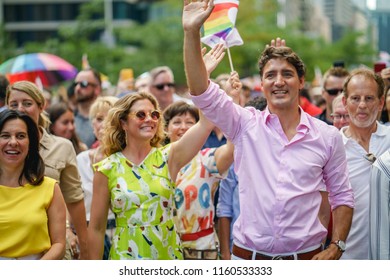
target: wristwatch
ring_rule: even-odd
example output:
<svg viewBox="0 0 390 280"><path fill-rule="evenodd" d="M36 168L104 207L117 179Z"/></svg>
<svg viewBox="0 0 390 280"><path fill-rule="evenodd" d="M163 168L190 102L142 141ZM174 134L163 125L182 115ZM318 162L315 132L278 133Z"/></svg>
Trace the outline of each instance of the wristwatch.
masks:
<svg viewBox="0 0 390 280"><path fill-rule="evenodd" d="M339 251L344 252L346 249L346 245L344 241L340 240L335 240L337 241L332 241L331 244L335 244L338 247Z"/></svg>

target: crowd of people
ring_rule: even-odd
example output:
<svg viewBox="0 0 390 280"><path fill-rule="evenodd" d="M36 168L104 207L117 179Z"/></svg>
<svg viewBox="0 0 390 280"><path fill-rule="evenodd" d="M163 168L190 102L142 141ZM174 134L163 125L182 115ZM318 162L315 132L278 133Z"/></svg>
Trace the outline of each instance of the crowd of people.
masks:
<svg viewBox="0 0 390 280"><path fill-rule="evenodd" d="M306 87L304 61L279 37L264 48L258 62L262 93L253 96L235 71L212 79L212 73L225 56L225 45L218 44L207 52L201 45L200 30L213 8L212 1L184 1L182 20L184 35L184 65L189 92L185 97L176 93L173 71L167 66L159 66L129 82L112 96L104 93L99 72L92 68L80 70L68 90L67 98L48 104L45 92L29 80L9 84L5 76L0 77L0 237L0 259L134 259L175 260L188 259L261 260L390 259L390 125L390 66L379 73L364 67L348 70L342 65L333 66L325 73L322 85L323 109L313 104Z"/></svg>

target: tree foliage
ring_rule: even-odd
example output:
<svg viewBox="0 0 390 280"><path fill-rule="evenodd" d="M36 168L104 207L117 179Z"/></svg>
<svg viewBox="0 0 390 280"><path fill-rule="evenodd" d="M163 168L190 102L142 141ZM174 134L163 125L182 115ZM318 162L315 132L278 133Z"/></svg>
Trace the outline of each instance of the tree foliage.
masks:
<svg viewBox="0 0 390 280"><path fill-rule="evenodd" d="M32 42L27 44L21 49L17 50L14 43L8 39L4 29L0 27L0 56L1 62L20 53L33 52L48 52L61 56L80 69L82 54L87 53L90 65L109 76L111 83L115 84L121 68L133 68L136 76L157 66L167 65L173 69L177 83L185 85L185 77L183 63L183 33L181 23L181 15L182 1L168 0L155 2L150 12L151 20L144 24L132 24L128 26L115 29L116 46L111 47L98 40L104 28L104 0L96 0L87 2L81 6L79 17L74 25L60 27L58 38L52 38L44 42ZM257 61L266 44L272 39L278 37L285 38L288 46L292 47L304 60L308 71L306 80L311 80L314 75L314 68L318 67L323 71L330 67L335 60L342 60L350 67L362 64L371 66L375 52L369 45L360 42L363 35L349 30L340 41L331 44L326 42L321 38L315 38L309 37L302 33L295 23L283 28L279 28L276 23L279 8L277 0L241 0L236 25L245 45L232 47L230 50L235 70L239 71L241 78L258 74ZM216 70L214 75L231 72L227 56Z"/></svg>

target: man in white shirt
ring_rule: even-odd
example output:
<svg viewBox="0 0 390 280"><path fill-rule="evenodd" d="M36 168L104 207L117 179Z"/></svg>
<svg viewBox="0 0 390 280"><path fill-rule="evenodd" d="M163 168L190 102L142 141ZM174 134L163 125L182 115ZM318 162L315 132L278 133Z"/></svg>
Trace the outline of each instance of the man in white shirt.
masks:
<svg viewBox="0 0 390 280"><path fill-rule="evenodd" d="M373 162L382 154L390 148L390 128L380 124L377 120L378 113L382 110L384 103L384 83L382 78L370 70L361 68L354 70L346 80L343 89L343 103L349 115L350 121L349 126L342 128L341 131L345 148L348 165L350 183L354 192L355 202L355 206L351 228L346 243L346 250L341 259L368 259L369 230L368 226L369 218L369 194L370 192L369 187L370 173Z"/></svg>

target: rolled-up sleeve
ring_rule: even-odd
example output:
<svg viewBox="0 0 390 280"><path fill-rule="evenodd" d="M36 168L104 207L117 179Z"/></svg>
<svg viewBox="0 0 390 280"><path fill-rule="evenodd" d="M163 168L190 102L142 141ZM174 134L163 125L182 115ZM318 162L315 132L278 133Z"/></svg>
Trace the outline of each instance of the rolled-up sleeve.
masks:
<svg viewBox="0 0 390 280"><path fill-rule="evenodd" d="M330 156L324 168L324 178L326 187L329 194L329 200L332 211L339 206L344 205L354 209L354 205L355 207L353 191L349 179L349 174L347 164L345 149L342 140L341 134L332 130L328 131L332 134L329 138L331 142L329 145L329 152Z"/></svg>

